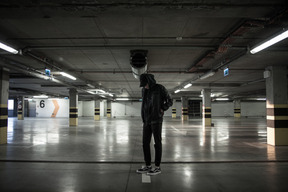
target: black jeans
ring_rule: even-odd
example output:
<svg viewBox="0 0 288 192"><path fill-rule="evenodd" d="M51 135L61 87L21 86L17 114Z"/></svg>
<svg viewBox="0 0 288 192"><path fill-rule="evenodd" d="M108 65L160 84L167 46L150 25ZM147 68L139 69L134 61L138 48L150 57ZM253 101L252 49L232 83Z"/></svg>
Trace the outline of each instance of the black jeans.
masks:
<svg viewBox="0 0 288 192"><path fill-rule="evenodd" d="M154 138L155 158L155 166L159 167L161 162L162 152L162 135L161 137L162 131L162 123L150 124L143 123L143 137L142 139L143 145L144 159L147 166L151 165L151 155L150 144L152 135L152 133Z"/></svg>

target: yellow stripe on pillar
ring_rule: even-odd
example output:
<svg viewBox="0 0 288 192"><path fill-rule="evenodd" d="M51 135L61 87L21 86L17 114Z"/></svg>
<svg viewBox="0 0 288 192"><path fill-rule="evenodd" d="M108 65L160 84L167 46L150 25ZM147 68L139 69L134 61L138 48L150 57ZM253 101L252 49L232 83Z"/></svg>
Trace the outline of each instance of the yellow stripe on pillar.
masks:
<svg viewBox="0 0 288 192"><path fill-rule="evenodd" d="M70 107L69 120L69 125L73 126L77 126L78 124L78 107Z"/></svg>
<svg viewBox="0 0 288 192"><path fill-rule="evenodd" d="M176 118L176 108L172 108L172 118Z"/></svg>
<svg viewBox="0 0 288 192"><path fill-rule="evenodd" d="M8 108L7 104L0 104L0 144L6 144L7 142L7 132L8 116Z"/></svg>
<svg viewBox="0 0 288 192"><path fill-rule="evenodd" d="M111 116L111 108L107 108L107 117L110 118Z"/></svg>
<svg viewBox="0 0 288 192"><path fill-rule="evenodd" d="M203 126L211 126L211 107L203 107L203 111L202 116Z"/></svg>
<svg viewBox="0 0 288 192"><path fill-rule="evenodd" d="M238 117L237 118L241 117L241 109L239 108L234 108L234 117Z"/></svg>
<svg viewBox="0 0 288 192"><path fill-rule="evenodd" d="M94 111L94 120L100 120L100 108L95 108Z"/></svg>
<svg viewBox="0 0 288 192"><path fill-rule="evenodd" d="M182 108L182 119L183 121L187 121L188 119L188 108Z"/></svg>
<svg viewBox="0 0 288 192"><path fill-rule="evenodd" d="M271 145L277 146L282 145L288 145L288 104L267 104L267 113L266 111L267 117L267 143Z"/></svg>

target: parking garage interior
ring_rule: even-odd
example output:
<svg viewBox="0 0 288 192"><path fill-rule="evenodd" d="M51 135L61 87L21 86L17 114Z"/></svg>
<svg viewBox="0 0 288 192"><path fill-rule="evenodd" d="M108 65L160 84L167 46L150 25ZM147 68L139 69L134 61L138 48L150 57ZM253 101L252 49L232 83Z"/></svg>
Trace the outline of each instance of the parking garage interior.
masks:
<svg viewBox="0 0 288 192"><path fill-rule="evenodd" d="M124 191L287 191L288 151L288 39L288 4L285 0L267 1L226 1L222 0L200 1L175 0L161 1L152 0L136 1L84 0L32 1L2 0L0 4L0 148L0 192L19 191ZM139 76L144 73L153 74L157 82L166 87L174 103L164 114L162 133L163 150L161 167L162 173L155 176L135 173L145 164L142 149L142 121L141 117L142 89L139 85ZM277 37L278 41L265 48L258 47L271 42ZM152 141L151 146L154 161L154 145Z"/></svg>

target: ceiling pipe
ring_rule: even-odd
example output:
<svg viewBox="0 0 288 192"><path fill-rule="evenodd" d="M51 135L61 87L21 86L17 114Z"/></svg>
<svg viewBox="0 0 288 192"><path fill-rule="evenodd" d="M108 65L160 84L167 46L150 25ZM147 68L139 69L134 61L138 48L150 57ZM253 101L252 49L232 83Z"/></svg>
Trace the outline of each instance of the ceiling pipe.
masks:
<svg viewBox="0 0 288 192"><path fill-rule="evenodd" d="M101 45L81 46L33 46L28 46L23 49L23 52L27 51L38 50L78 50L80 49L85 50L108 49L106 48L113 49L140 49L147 48L145 49L152 48L157 48L162 49L160 48L167 49L210 49L215 50L215 46L207 45L186 45L188 44L182 45L170 45L172 44L162 45L138 45L132 44L134 45ZM246 46L232 46L228 48L230 49L241 50L246 49Z"/></svg>
<svg viewBox="0 0 288 192"><path fill-rule="evenodd" d="M109 73L114 74L121 73L119 74L126 73L131 73L131 70L121 71L117 71L113 70L109 71L104 71L98 70L100 71L94 70L74 70L70 72L85 74L86 73L96 73L94 74L101 73L99 74L104 73ZM147 70L148 73L155 73L172 74L189 74L187 73L192 74L188 72L183 70L175 70L167 71L151 70ZM192 73L203 73L208 71L204 69L199 70Z"/></svg>
<svg viewBox="0 0 288 192"><path fill-rule="evenodd" d="M139 1L141 2L124 2L102 3L98 3L97 1L93 3L90 2L86 3L85 2L75 3L57 3L59 2L53 3L41 4L37 3L29 4L29 8L34 8L32 7L39 8L53 8L51 9L60 8L74 8L73 10L79 7L82 11L84 7L95 8L113 8L117 7L128 8L130 9L136 7L134 8L145 7L149 8L154 7L159 7L179 9L183 9L186 7L191 9L192 8L198 9L201 8L207 8L211 9L217 7L226 7L231 8L229 7L248 8L252 7L255 8L259 8L264 7L262 8L271 7L282 7L286 5L285 3L274 2L268 3L261 3L263 2L255 3L230 3L232 2L226 3L211 3L177 2L157 2L153 1L149 2L149 1L145 2Z"/></svg>
<svg viewBox="0 0 288 192"><path fill-rule="evenodd" d="M50 69L55 69L60 71L63 70L59 67L50 63L46 58L41 58L38 56L37 56L34 54L25 50L22 50L22 54L28 56L29 56L34 59L43 63L46 65L48 65L48 66L52 68Z"/></svg>
<svg viewBox="0 0 288 192"><path fill-rule="evenodd" d="M47 80L56 83L64 85L70 88L74 88L81 91L86 92L88 91L83 89L82 89L78 87L65 82L59 80L54 78L49 77L43 74L35 72L36 70L26 67L28 68L24 69L19 65L23 66L23 64L14 61L6 58L0 57L0 60L4 61L0 63L1 66L4 66L8 68L8 69L12 69L20 72L37 78ZM18 66L18 67L16 66L17 64Z"/></svg>
<svg viewBox="0 0 288 192"><path fill-rule="evenodd" d="M242 36L246 33L252 28L260 26L253 23L257 23L254 21L246 21L244 22L232 32L228 34L226 38L221 42L216 50L209 51L205 53L205 55L200 58L197 62L190 67L187 71L192 72L197 71L199 66L200 67L203 66L205 62L206 62L209 60L214 58L216 54L222 54L227 52L228 50L233 48L232 44L235 39L237 39L233 37L238 37ZM247 50L247 47L243 47L244 50Z"/></svg>

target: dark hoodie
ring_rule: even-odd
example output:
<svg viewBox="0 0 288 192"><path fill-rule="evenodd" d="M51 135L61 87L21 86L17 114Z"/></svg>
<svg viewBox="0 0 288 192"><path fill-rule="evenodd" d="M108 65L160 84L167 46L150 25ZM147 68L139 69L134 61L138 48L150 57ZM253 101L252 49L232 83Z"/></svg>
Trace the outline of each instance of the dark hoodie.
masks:
<svg viewBox="0 0 288 192"><path fill-rule="evenodd" d="M143 122L144 123L152 124L157 123L161 123L163 120L164 111L168 110L168 108L172 106L173 102L165 87L163 85L157 84L155 78L154 80L154 75L150 74L142 74L140 77L140 86L143 87L142 90L142 103L141 114ZM146 89L145 86L148 82L149 88L150 89Z"/></svg>

